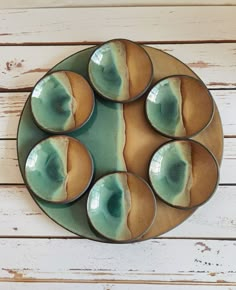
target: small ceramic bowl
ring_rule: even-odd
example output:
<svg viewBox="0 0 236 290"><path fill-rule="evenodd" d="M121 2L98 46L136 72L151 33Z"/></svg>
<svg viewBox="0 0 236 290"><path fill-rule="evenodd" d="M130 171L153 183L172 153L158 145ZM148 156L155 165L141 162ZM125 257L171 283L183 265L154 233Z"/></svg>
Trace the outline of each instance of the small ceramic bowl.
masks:
<svg viewBox="0 0 236 290"><path fill-rule="evenodd" d="M156 151L151 159L149 170L149 177L151 185L158 196L167 204L177 208L188 209L196 207L201 205L211 197L217 187L219 176L219 171L217 161L210 151L204 145L192 140L176 140L167 143L162 146Z"/></svg>
<svg viewBox="0 0 236 290"><path fill-rule="evenodd" d="M125 172L116 172L105 176L104 176L95 183L90 191L87 203L87 209L89 220L96 231L106 238L118 242L126 242L135 240L144 234L149 229L153 222L156 214L156 201L152 190L148 184L141 178L133 174Z"/></svg>
<svg viewBox="0 0 236 290"><path fill-rule="evenodd" d="M79 74L69 71L58 71L47 74L35 85L31 95L31 107L32 113L37 125L42 129L49 132L57 134L61 134L72 131L79 128L87 122L92 114L94 107L94 94L88 82Z"/></svg>
<svg viewBox="0 0 236 290"><path fill-rule="evenodd" d="M39 142L30 152L27 158L25 166L25 176L27 185L34 194L40 198L49 202L58 203L69 203L80 197L87 189L92 179L94 169L92 157L83 144L76 139L66 136L53 136Z"/></svg>
<svg viewBox="0 0 236 290"><path fill-rule="evenodd" d="M124 103L133 101L144 94L150 85L153 77L153 68L151 60L149 56L141 45L139 45L129 40L121 39L115 39L107 42L98 47L92 55L89 61L88 70L90 81L95 90L102 96L111 101Z"/></svg>
<svg viewBox="0 0 236 290"><path fill-rule="evenodd" d="M202 130L206 128L211 121L214 113L214 104L213 99L207 88L202 81L192 77L184 75L173 75L175 76L170 76L159 81L155 84L149 93L146 100L146 115L152 127L164 136L175 139L180 138L186 138L191 137L198 133Z"/></svg>

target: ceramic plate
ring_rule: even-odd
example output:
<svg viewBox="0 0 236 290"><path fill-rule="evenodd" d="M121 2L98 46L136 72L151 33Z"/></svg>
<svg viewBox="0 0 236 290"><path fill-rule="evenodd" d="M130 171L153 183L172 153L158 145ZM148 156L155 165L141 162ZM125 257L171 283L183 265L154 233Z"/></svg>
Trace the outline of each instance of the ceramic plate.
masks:
<svg viewBox="0 0 236 290"><path fill-rule="evenodd" d="M104 175L116 171L129 171L139 176L148 182L148 167L151 157L158 147L169 140L156 132L150 125L145 116L145 96L132 103L124 104L116 103L105 100L95 94L95 108L93 114L88 122L80 129L68 135L76 138L82 142L90 151L94 160L95 172L94 182ZM94 231L89 223L86 210L88 190L82 197L73 203L62 205L48 203L32 195L35 201L44 212L56 222L65 228L74 233L87 238L100 241L107 241ZM19 124L17 139L18 159L23 178L25 180L23 171L27 155L33 146L42 139L49 135L35 125L30 108L30 103L28 99L23 110ZM145 235L139 239L142 240L154 237L164 233L176 226L186 219L192 214L194 210L182 210L171 207L157 199L158 209L154 223ZM162 51L149 47L144 46L145 49L149 55L153 63L154 73L153 84L159 80L170 75L182 74L192 76L198 78L187 66L172 56ZM194 137L194 139L205 145L214 155L220 164L222 159L223 145L223 136L221 120L216 106L212 121L208 127L199 134ZM88 80L87 68L89 59L96 47L93 47L77 53L67 58L55 66L51 71L68 70L76 72L82 75Z"/></svg>

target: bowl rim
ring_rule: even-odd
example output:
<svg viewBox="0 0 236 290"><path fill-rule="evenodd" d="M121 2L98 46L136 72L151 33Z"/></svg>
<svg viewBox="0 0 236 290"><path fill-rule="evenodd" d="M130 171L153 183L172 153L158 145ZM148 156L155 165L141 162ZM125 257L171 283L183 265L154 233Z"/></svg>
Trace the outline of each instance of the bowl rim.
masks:
<svg viewBox="0 0 236 290"><path fill-rule="evenodd" d="M148 167L148 177L150 185L152 188L157 197L166 204L171 207L182 210L188 210L195 209L203 205L210 200L210 199L214 194L218 186L219 182L220 174L219 165L217 160L213 153L204 145L201 143L195 140L191 139L179 139L175 140L171 140L167 142L164 143L155 150L150 159ZM165 146L166 146L172 143L176 143L179 142L187 142L197 144L195 145L200 146L204 149L204 151L205 149L212 159L215 165L216 169L216 178L214 186L212 191L207 198L200 203L197 204L192 206L181 206L172 204L164 199L155 189L151 180L150 170L152 161L155 154Z"/></svg>
<svg viewBox="0 0 236 290"><path fill-rule="evenodd" d="M63 205L72 203L73 202L80 198L89 188L91 186L94 175L95 170L94 161L92 155L85 145L79 140L67 135L51 135L40 140L31 148L26 158L26 161L24 167L24 178L25 184L30 193L37 197L38 198L48 203L53 204ZM79 193L74 197L65 201L55 201L44 198L34 191L31 186L29 181L28 180L26 172L27 172L26 168L28 159L33 150L39 145L47 140L53 138L66 138L68 139L76 142L83 146L85 150L86 150L91 163L91 174L88 183L84 189L84 190Z"/></svg>
<svg viewBox="0 0 236 290"><path fill-rule="evenodd" d="M202 80L196 77L183 74L174 74L162 78L155 82L154 84L150 89L146 97L145 104L144 106L146 119L153 129L163 136L169 138L176 140L188 139L193 137L197 135L207 128L210 124L213 118L215 111L215 103L212 95L205 84ZM191 134L187 134L182 136L177 136L171 135L162 131L154 126L150 120L148 116L147 108L148 104L148 98L152 90L163 81L167 79L176 78L176 77L183 78L188 78L199 83L206 91L210 101L211 105L211 112L209 117L205 125L195 132Z"/></svg>
<svg viewBox="0 0 236 290"><path fill-rule="evenodd" d="M124 38L114 38L97 45L95 49L89 57L88 61L87 70L87 71L89 82L91 86L97 94L99 96L108 101L115 103L125 104L134 102L140 98L145 95L145 94L149 89L152 83L154 75L154 70L152 61L150 56L144 48L144 45L141 44L131 40ZM149 61L151 69L151 73L149 81L145 88L139 94L132 98L127 100L115 100L109 97L108 97L98 90L96 86L94 84L91 77L90 66L90 64L94 55L101 47L114 41L127 42L134 44L141 48L147 57Z"/></svg>
<svg viewBox="0 0 236 290"><path fill-rule="evenodd" d="M143 236L148 232L154 223L154 222L156 218L158 209L156 196L151 186L145 179L138 175L132 172L128 171L124 171L120 170L122 171L112 171L106 174L105 174L96 180L93 184L90 189L87 197L86 210L87 215L89 223L94 231L107 240L107 242L119 243L130 243L138 241ZM91 192L93 188L98 182L107 177L113 175L117 175L115 174L120 174L131 175L137 178L145 184L149 190L151 194L153 199L154 209L154 215L150 224L145 230L136 237L134 237L130 239L126 239L118 240L108 237L102 233L94 226L89 214L89 204L91 196Z"/></svg>
<svg viewBox="0 0 236 290"><path fill-rule="evenodd" d="M82 75L71 70L66 70L60 69L58 70L53 71L51 70L49 71L36 82L31 91L29 96L30 110L31 111L33 120L38 127L44 131L51 134L57 135L61 135L71 133L81 128L89 121L93 114L95 107L95 97L93 89L91 86L90 82ZM83 123L76 127L68 130L59 131L51 130L47 128L44 127L37 119L34 113L33 109L32 100L34 91L37 86L46 78L52 75L61 72L68 73L72 73L79 76L85 80L91 90L92 102L92 108L90 113Z"/></svg>

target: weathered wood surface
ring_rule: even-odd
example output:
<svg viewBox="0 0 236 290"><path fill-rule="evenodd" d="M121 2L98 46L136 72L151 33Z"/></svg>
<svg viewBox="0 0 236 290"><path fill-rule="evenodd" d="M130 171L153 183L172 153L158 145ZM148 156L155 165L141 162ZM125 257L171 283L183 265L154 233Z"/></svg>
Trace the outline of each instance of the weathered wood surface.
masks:
<svg viewBox="0 0 236 290"><path fill-rule="evenodd" d="M155 42L191 42L202 41L206 42L213 41L236 41L236 27L235 22L236 6L220 6L168 7L154 7L119 7L115 8L109 7L76 8L26 9L0 10L0 44L20 44L33 43L37 44L48 43L72 43L99 42L118 37L131 39L136 41Z"/></svg>
<svg viewBox="0 0 236 290"><path fill-rule="evenodd" d="M220 5L224 6L231 5L236 5L236 0L190 0L186 1L182 0L145 0L147 1L139 0L86 0L56 0L58 1L52 0L42 0L38 1L26 0L20 2L16 0L10 0L6 1L2 0L0 3L0 9L14 8L18 8L22 9L27 8L42 8L46 7L50 8L55 7L107 7L114 6L112 7L127 6L207 6L211 5L213 6Z"/></svg>
<svg viewBox="0 0 236 290"><path fill-rule="evenodd" d="M4 286L4 290L40 290L44 289L51 290L66 290L64 289L71 290L199 290L199 285L188 285L184 286L179 284L179 283L175 286L173 282L172 285L163 285L165 284L158 285L148 284L142 285L139 280L136 284L130 284L128 281L121 284L107 283L73 283L56 283L48 282L50 283L45 282L41 283L29 282L6 282L0 283L0 288ZM217 285L211 286L201 285L200 290L212 290L213 288L219 290L235 290L236 286L225 286Z"/></svg>
<svg viewBox="0 0 236 290"><path fill-rule="evenodd" d="M216 285L214 284L232 285L236 286L235 281L236 276L235 267L236 244L235 241L196 240L172 239L155 239L141 243L125 244L121 245L98 243L89 240L67 239L22 239L18 238L12 239L2 238L0 241L0 253L1 259L0 280L9 281L16 281L73 282L91 282L91 281L111 283L118 282L124 283L128 281L134 284L141 281L143 284L150 283L190 283L201 284L206 283Z"/></svg>
<svg viewBox="0 0 236 290"><path fill-rule="evenodd" d="M30 90L38 80L51 68L69 55L90 47L86 45L74 45L72 46L7 46L0 47L0 91L9 90ZM206 44L168 44L150 45L156 48L163 50L176 57L182 61L196 72L209 88L236 88L235 72L236 70L236 43L208 43Z"/></svg>
<svg viewBox="0 0 236 290"><path fill-rule="evenodd" d="M0 209L0 237L29 237L74 237L76 236L58 225L45 215L35 203L25 187L26 186L6 186L0 185L0 198L1 202ZM163 236L173 238L211 238L232 239L236 238L236 212L232 204L235 204L236 196L236 191L234 186L219 186L219 187L215 194L206 204L199 208L197 210L192 216L183 223Z"/></svg>
<svg viewBox="0 0 236 290"><path fill-rule="evenodd" d="M82 289L115 290L140 289L187 290L208 289L231 290L236 289L236 210L236 120L235 116L236 102L236 30L235 19L236 11L236 0L192 0L188 1L178 0L130 0L126 1L106 0L58 0L20 1L0 1L0 8L22 8L0 10L0 178L0 289L8 290L35 289ZM77 237L53 222L36 205L24 185L19 170L16 152L16 132L20 114L26 99L33 85L55 64L71 54L88 47L88 44L98 43L116 37L126 37L162 49L178 58L191 67L208 86L217 104L221 114L225 137L225 150L221 173L221 184L212 198L181 225L161 237L141 243L122 245L101 244ZM102 6L124 6L114 8ZM87 6L82 8L70 8L75 7Z"/></svg>
<svg viewBox="0 0 236 290"><path fill-rule="evenodd" d="M0 139L7 138L16 138L17 133L17 129L20 117L25 102L29 95L29 93L22 93L15 92L11 93L0 93ZM236 90L210 90L211 93L219 109L222 121L224 134L226 136L235 136L236 132L236 120L235 116L236 102Z"/></svg>
<svg viewBox="0 0 236 290"><path fill-rule="evenodd" d="M20 172L18 163L17 159L16 146L16 140L0 140L0 183L17 183L22 184L23 182ZM236 138L226 138L224 144L224 152L223 161L221 166L221 170L220 183L227 184L235 184L236 160Z"/></svg>

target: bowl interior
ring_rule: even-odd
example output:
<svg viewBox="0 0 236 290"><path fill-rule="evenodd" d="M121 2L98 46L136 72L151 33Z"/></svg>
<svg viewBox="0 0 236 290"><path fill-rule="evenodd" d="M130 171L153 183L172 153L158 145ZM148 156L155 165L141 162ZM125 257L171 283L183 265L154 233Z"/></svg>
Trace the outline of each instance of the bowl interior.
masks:
<svg viewBox="0 0 236 290"><path fill-rule="evenodd" d="M102 235L110 240L119 241L131 241L137 239L149 229L153 222L156 214L156 203L154 195L148 184L142 179L133 174L124 172L117 172L104 176L95 183L89 194L87 205L88 216L93 227Z"/></svg>
<svg viewBox="0 0 236 290"><path fill-rule="evenodd" d="M178 141L180 140L170 142L164 145L154 153L150 163L149 172L150 181L154 190L161 199L168 204L180 208L185 208L187 209L196 207L208 200L213 193L217 185L219 175L217 162L211 153L201 144L191 140L185 141Z"/></svg>
<svg viewBox="0 0 236 290"><path fill-rule="evenodd" d="M128 40L120 39L112 40L98 47L91 56L88 68L90 80L93 86L98 93L109 100L117 102L129 102L134 100L141 96L148 88L152 80L153 72L152 62L143 47Z"/></svg>
<svg viewBox="0 0 236 290"><path fill-rule="evenodd" d="M180 138L193 136L205 128L211 120L214 112L214 105L213 100L207 88L201 81L189 76L180 75L182 76L175 75L163 79L156 83L147 96L146 105L146 111L147 117L152 126L161 133L172 138Z"/></svg>
<svg viewBox="0 0 236 290"><path fill-rule="evenodd" d="M76 73L68 71L59 71L48 74L39 81L34 88L31 95L31 107L34 118L37 124L44 130L54 133L65 133L76 129L82 126L90 117L93 111L94 105L94 94L88 82L80 75Z"/></svg>
<svg viewBox="0 0 236 290"><path fill-rule="evenodd" d="M61 203L68 203L74 200L83 194L89 185L93 174L93 163L90 155L84 145L77 140L73 138L65 136L54 136L43 140L36 145L30 152L27 158L25 168L25 173L27 184L33 193L42 199L50 202Z"/></svg>

